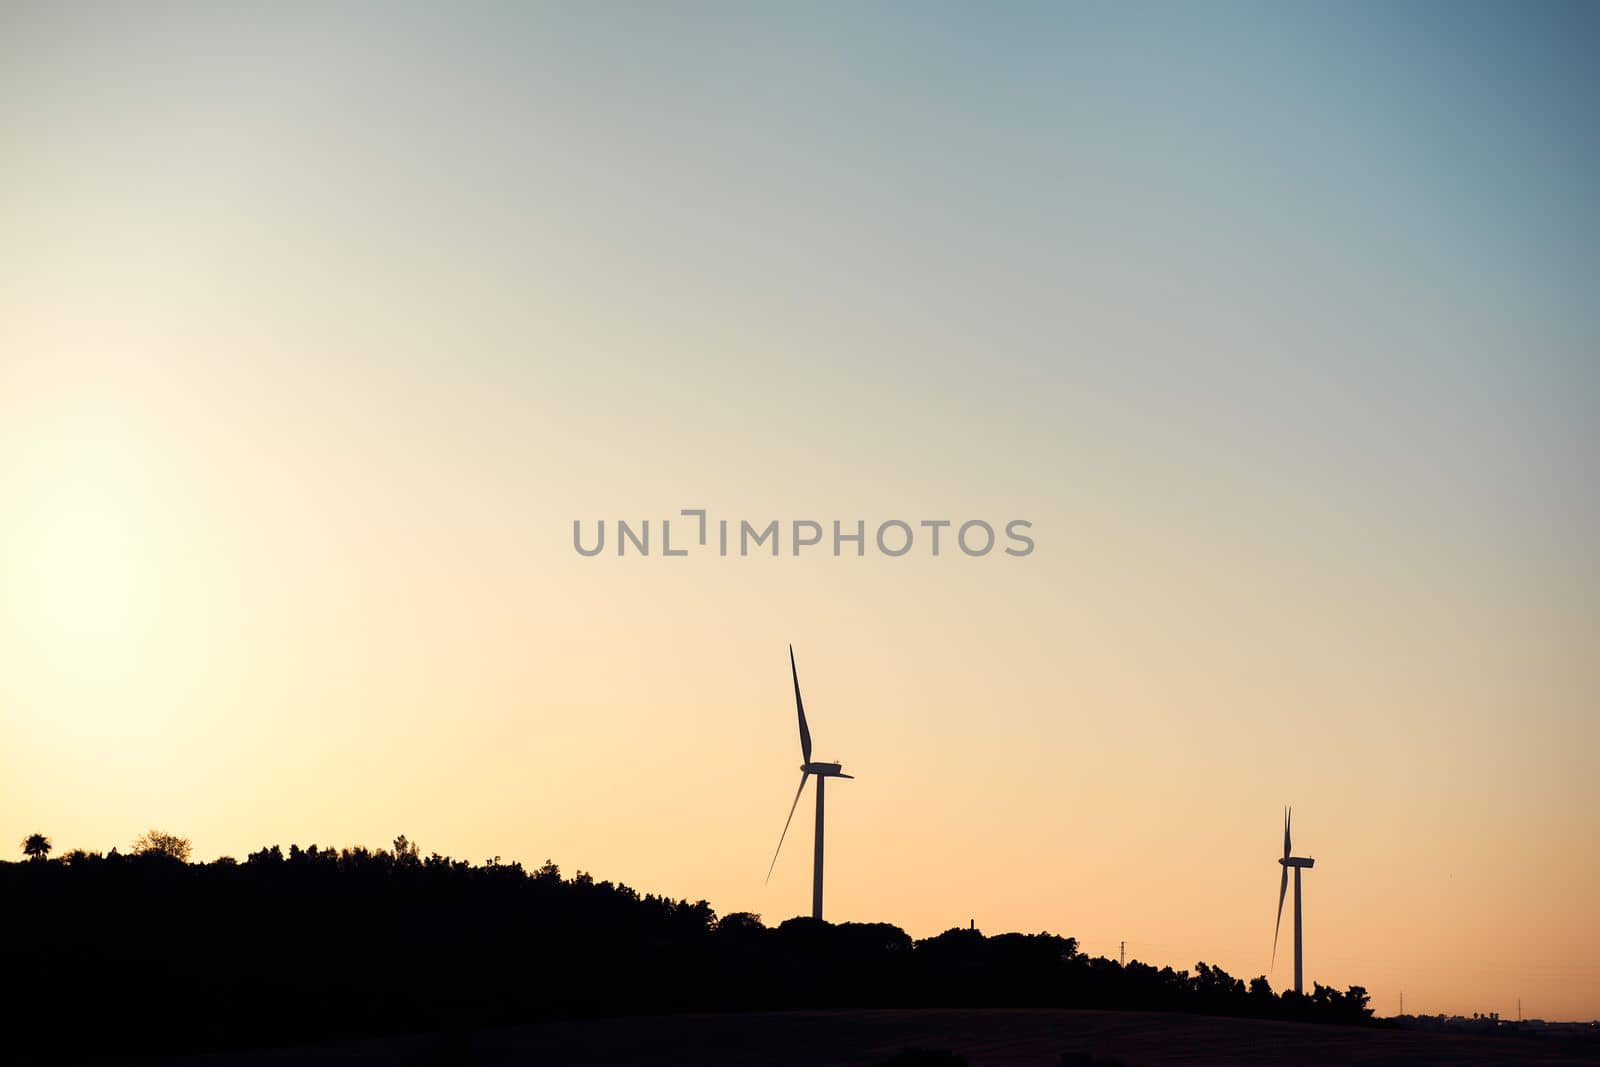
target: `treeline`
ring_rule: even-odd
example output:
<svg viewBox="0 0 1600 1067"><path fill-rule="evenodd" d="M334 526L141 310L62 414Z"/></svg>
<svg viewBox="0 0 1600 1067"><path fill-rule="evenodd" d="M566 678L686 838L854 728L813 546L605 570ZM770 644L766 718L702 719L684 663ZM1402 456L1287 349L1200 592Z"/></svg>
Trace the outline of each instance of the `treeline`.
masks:
<svg viewBox="0 0 1600 1067"><path fill-rule="evenodd" d="M1366 990L1317 987L1313 996L1275 995L1264 977L1246 983L1202 962L1192 972L1083 956L1072 938L1043 933L988 936L959 928L919 941L889 923L824 923L796 917L770 928L748 912L717 917L709 904L649 895L581 873L566 879L550 862L535 870L492 860L480 865L421 853L402 837L391 850L268 847L239 862L188 863L183 838L147 836L140 854L84 853L0 865L7 951L25 977L10 1003L34 1052L64 1056L266 1045L406 1030L453 1029L561 1016L771 1009L938 1006L1091 1007L1192 1012L1351 1023L1369 1019Z"/></svg>

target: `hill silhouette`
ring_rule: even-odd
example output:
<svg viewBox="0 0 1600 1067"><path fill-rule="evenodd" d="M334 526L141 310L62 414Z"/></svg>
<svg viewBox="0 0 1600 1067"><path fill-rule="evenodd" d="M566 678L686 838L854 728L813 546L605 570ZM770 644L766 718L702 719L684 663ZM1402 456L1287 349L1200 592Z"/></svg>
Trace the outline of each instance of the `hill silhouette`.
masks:
<svg viewBox="0 0 1600 1067"><path fill-rule="evenodd" d="M954 929L919 941L889 923L831 923L795 917L770 928L752 913L717 916L708 902L667 899L580 873L568 879L550 862L534 870L495 859L479 865L421 852L402 837L389 850L267 847L237 862L187 863L188 841L152 831L135 854L74 852L55 860L35 848L28 861L0 864L0 898L6 902L6 944L29 978L11 998L12 1018L28 1020L20 1034L32 1057L55 1058L260 1046L418 1030L454 1030L563 1017L830 1008L1019 1007L1115 1008L1346 1023L1369 1021L1368 995L1359 985L1342 992L1318 985L1311 996L1275 995L1264 977L1246 983L1202 962L1191 972L1084 956L1072 937Z"/></svg>

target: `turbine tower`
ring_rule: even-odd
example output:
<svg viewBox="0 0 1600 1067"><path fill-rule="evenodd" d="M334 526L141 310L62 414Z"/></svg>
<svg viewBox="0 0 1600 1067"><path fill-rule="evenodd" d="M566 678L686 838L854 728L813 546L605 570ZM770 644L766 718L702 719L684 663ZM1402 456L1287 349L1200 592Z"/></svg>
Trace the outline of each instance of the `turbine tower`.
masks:
<svg viewBox="0 0 1600 1067"><path fill-rule="evenodd" d="M782 845L808 777L813 775L817 776L814 845L813 897L812 918L822 919L823 897L824 838L824 785L828 777L850 778L854 777L842 772L840 763L811 762L812 744L805 714L791 645L789 650L803 761L801 767L802 777L767 875L769 881Z"/></svg>
<svg viewBox="0 0 1600 1067"><path fill-rule="evenodd" d="M1273 962L1275 966L1276 946L1281 925L1283 905L1288 883L1289 869L1294 868L1294 987L1297 994L1303 994L1302 914L1301 871L1314 866L1314 859L1292 856L1290 825L1292 816L1292 808L1286 808L1284 822L1283 855L1278 861L1283 868L1280 884L1280 893L1273 947Z"/></svg>

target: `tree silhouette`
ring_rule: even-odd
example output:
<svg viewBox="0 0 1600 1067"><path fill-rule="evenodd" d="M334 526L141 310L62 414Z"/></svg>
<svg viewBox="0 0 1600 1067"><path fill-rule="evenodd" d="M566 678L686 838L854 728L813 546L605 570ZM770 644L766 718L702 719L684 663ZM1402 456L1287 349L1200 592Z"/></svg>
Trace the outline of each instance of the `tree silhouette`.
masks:
<svg viewBox="0 0 1600 1067"><path fill-rule="evenodd" d="M419 848L416 843L409 841L406 835L402 834L396 837L392 842L394 859L396 864L401 866L412 867L420 864Z"/></svg>
<svg viewBox="0 0 1600 1067"><path fill-rule="evenodd" d="M139 855L160 855L182 863L188 863L192 850L191 842L187 838L153 829L137 837L133 843L133 851Z"/></svg>
<svg viewBox="0 0 1600 1067"><path fill-rule="evenodd" d="M22 843L21 847L24 854L28 856L30 860L39 861L45 860L52 849L52 841L42 833L35 832L27 836Z"/></svg>
<svg viewBox="0 0 1600 1067"><path fill-rule="evenodd" d="M1347 1024L1369 1021L1368 993L1359 986L1342 992L1318 985L1311 996L1275 996L1263 977L1247 984L1202 961L1190 971L1083 955L1072 937L955 929L919 941L888 923L830 923L799 916L770 928L754 913L718 916L707 902L652 895L581 872L568 879L551 860L532 870L498 858L480 866L421 850L403 836L386 849L269 845L236 862L189 863L189 840L154 829L136 840L133 855L72 850L62 862L48 860L43 834L30 863L0 863L0 898L13 918L5 942L32 967L28 981L6 1006L42 1034L71 1033L73 1058L280 1044L407 1030L456 1030L559 1017L762 1010L934 1007L1108 1008L1246 1016ZM178 1028L148 1026L177 1003L185 1006L187 1024Z"/></svg>

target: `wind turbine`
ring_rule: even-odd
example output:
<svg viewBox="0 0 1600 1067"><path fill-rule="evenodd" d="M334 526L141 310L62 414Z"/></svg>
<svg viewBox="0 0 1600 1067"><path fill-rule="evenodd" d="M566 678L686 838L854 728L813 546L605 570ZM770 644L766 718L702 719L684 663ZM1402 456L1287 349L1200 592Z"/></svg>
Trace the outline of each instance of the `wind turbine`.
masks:
<svg viewBox="0 0 1600 1067"><path fill-rule="evenodd" d="M1280 894L1274 938L1273 957L1274 964L1279 931L1281 927L1283 905L1288 882L1290 868L1294 868L1294 987L1297 994L1303 994L1302 916L1301 895L1301 870L1314 867L1314 859L1292 856L1290 825L1292 816L1292 808L1286 808L1284 822L1283 855L1278 861L1283 868L1280 884Z"/></svg>
<svg viewBox="0 0 1600 1067"><path fill-rule="evenodd" d="M769 882L782 845L808 777L813 775L817 777L814 846L813 898L812 918L822 919L824 848L824 785L828 777L854 778L842 772L840 763L811 762L812 744L806 719L791 644L789 651L799 727L800 741L803 760L800 784L767 875Z"/></svg>

